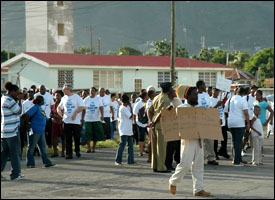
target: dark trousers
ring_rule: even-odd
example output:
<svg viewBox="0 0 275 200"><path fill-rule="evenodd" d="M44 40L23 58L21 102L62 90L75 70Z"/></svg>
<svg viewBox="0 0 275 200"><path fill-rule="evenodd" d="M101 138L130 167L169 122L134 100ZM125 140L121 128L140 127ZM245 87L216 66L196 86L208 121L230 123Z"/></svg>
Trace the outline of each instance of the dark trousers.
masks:
<svg viewBox="0 0 275 200"><path fill-rule="evenodd" d="M72 151L72 137L74 137L75 148L75 152L78 153L80 152L80 143L81 129L81 125L75 124L68 124L64 123L64 132L66 140L66 155L71 156L72 156L73 152Z"/></svg>
<svg viewBox="0 0 275 200"><path fill-rule="evenodd" d="M51 137L51 133L52 123L51 119L47 119L46 124L45 131L45 135L46 143L49 148L51 148L52 144Z"/></svg>
<svg viewBox="0 0 275 200"><path fill-rule="evenodd" d="M138 133L137 124L133 124L133 135L136 145L138 145Z"/></svg>
<svg viewBox="0 0 275 200"><path fill-rule="evenodd" d="M222 129L223 140L221 142L221 146L218 152L217 148L218 150L218 140L215 140L214 143L214 149L216 156L219 154L223 155L227 155L228 154L227 151L227 144L228 136L227 132L228 128L225 126L223 126Z"/></svg>
<svg viewBox="0 0 275 200"><path fill-rule="evenodd" d="M245 130L245 128L230 128L230 131L232 135L232 141L234 152L234 164L240 164L242 161L241 150L242 152L242 141Z"/></svg>
<svg viewBox="0 0 275 200"><path fill-rule="evenodd" d="M174 159L178 165L179 162L180 164L180 149L181 141L179 140L175 141L173 141L167 142L166 153L166 155L165 164L167 168L172 168L172 164Z"/></svg>
<svg viewBox="0 0 275 200"><path fill-rule="evenodd" d="M111 124L110 117L106 117L106 119L104 116L104 119L105 123L103 123L104 133L106 139L111 139Z"/></svg>

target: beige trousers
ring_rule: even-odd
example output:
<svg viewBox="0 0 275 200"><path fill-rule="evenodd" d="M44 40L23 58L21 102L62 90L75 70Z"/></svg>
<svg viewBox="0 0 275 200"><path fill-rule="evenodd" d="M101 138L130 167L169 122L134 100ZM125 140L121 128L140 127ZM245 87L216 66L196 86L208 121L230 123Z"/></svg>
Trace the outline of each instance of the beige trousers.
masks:
<svg viewBox="0 0 275 200"><path fill-rule="evenodd" d="M152 140L151 144L152 150L152 157L151 168L158 171L166 171L167 169L165 165L166 153L166 148L167 144L164 139L164 137L160 129L153 128L152 131Z"/></svg>

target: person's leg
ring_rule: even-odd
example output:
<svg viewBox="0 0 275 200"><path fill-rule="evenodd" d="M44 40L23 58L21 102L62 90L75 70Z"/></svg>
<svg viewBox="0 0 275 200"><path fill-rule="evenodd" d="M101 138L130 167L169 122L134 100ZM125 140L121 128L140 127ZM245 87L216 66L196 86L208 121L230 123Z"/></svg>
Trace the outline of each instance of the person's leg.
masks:
<svg viewBox="0 0 275 200"><path fill-rule="evenodd" d="M145 128L141 127L140 128L137 124L138 130L138 136L139 150L141 157L143 154L144 145L145 137Z"/></svg>
<svg viewBox="0 0 275 200"><path fill-rule="evenodd" d="M241 153L242 149L242 139L244 134L245 128L233 128L232 127L232 131L234 129L234 155L235 159L234 160L234 164L240 164L242 161Z"/></svg>
<svg viewBox="0 0 275 200"><path fill-rule="evenodd" d="M204 190L203 183L204 165L204 161L203 148L200 148L199 142L197 142L195 149L195 154L194 159L192 165L192 170L193 188L193 194L194 194L202 190Z"/></svg>
<svg viewBox="0 0 275 200"><path fill-rule="evenodd" d="M46 143L49 148L51 148L52 145L51 136L52 138L51 133L52 124L51 126L52 122L50 118L48 120L47 118L45 132Z"/></svg>
<svg viewBox="0 0 275 200"><path fill-rule="evenodd" d="M204 150L206 158L207 158L208 162L211 162L215 160L214 144L214 140L210 139L204 139Z"/></svg>
<svg viewBox="0 0 275 200"><path fill-rule="evenodd" d="M105 123L104 127L105 126L104 130L105 136L106 139L110 139L111 129L110 128L111 124L110 126L111 121L110 123L110 117L105 117L104 119Z"/></svg>
<svg viewBox="0 0 275 200"><path fill-rule="evenodd" d="M81 129L81 125L75 124L73 124L73 128L74 132L73 131L74 140L75 148L75 152L79 158L80 150L80 143Z"/></svg>
<svg viewBox="0 0 275 200"><path fill-rule="evenodd" d="M39 134L35 133L31 134L33 135L28 136L28 141L27 156L26 155L27 162L27 166L32 167L34 167L35 166L34 151L38 142L39 138Z"/></svg>
<svg viewBox="0 0 275 200"><path fill-rule="evenodd" d="M184 145L185 146L180 146L184 148L183 149L181 153L181 160L179 164L177 166L173 175L170 177L169 182L170 184L174 186L178 186L188 172L191 167L194 157L195 153L195 149L198 142L197 140L185 140Z"/></svg>
<svg viewBox="0 0 275 200"><path fill-rule="evenodd" d="M235 165L236 158L235 155L236 157L235 150L235 142L236 138L234 137L236 137L235 128L230 128L230 130L232 138L232 151L233 161Z"/></svg>
<svg viewBox="0 0 275 200"><path fill-rule="evenodd" d="M177 140L179 141L175 141L176 144L175 149L174 160L178 165L180 163L180 159L181 147L181 140Z"/></svg>
<svg viewBox="0 0 275 200"><path fill-rule="evenodd" d="M72 157L72 128L71 124L68 124L64 123L64 132L66 143L66 156L68 157Z"/></svg>
<svg viewBox="0 0 275 200"><path fill-rule="evenodd" d="M9 154L9 147L8 142L9 138L1 138L1 172L4 171L8 158Z"/></svg>
<svg viewBox="0 0 275 200"><path fill-rule="evenodd" d="M166 154L165 164L167 168L168 169L170 170L174 167L172 166L173 160L173 156L175 148L175 141L169 141L168 143L167 141Z"/></svg>
<svg viewBox="0 0 275 200"><path fill-rule="evenodd" d="M225 126L223 126L222 129L223 140L221 142L221 146L219 150L219 155L224 156L228 157L226 156L228 156L227 147L227 142L228 138L227 127Z"/></svg>
<svg viewBox="0 0 275 200"><path fill-rule="evenodd" d="M12 180L18 177L21 173L21 167L20 150L21 152L20 145L20 133L17 133L17 136L10 138L9 139L7 145L8 143L9 154L11 162L11 168L10 179Z"/></svg>
<svg viewBox="0 0 275 200"><path fill-rule="evenodd" d="M133 142L133 136L127 136L128 148L128 164L133 164L134 162L134 157Z"/></svg>
<svg viewBox="0 0 275 200"><path fill-rule="evenodd" d="M151 153L151 167L153 170L157 170L157 142L156 129L154 128L152 128L152 135L151 148L152 152Z"/></svg>
<svg viewBox="0 0 275 200"><path fill-rule="evenodd" d="M46 165L51 165L52 163L49 159L47 154L46 147L45 134L43 133L38 135L41 137L39 137L38 144L41 154L43 164Z"/></svg>
<svg viewBox="0 0 275 200"><path fill-rule="evenodd" d="M157 171L166 171L167 169L165 165L166 153L166 148L167 144L164 139L164 137L160 129L156 129L157 141Z"/></svg>
<svg viewBox="0 0 275 200"><path fill-rule="evenodd" d="M116 157L115 161L117 162L115 163L122 163L122 157L123 153L127 140L127 136L121 136L120 140L121 140L117 150Z"/></svg>
<svg viewBox="0 0 275 200"><path fill-rule="evenodd" d="M86 141L88 149L88 151L86 152L90 153L91 151L91 149L90 144L92 136L92 122L85 122L85 136L87 143Z"/></svg>
<svg viewBox="0 0 275 200"><path fill-rule="evenodd" d="M259 157L259 163L262 164L263 164L263 156L261 155L263 155L261 150L263 145L263 139L261 138L259 138L259 155L258 153Z"/></svg>
<svg viewBox="0 0 275 200"><path fill-rule="evenodd" d="M59 125L54 123L52 123L51 139L54 153L53 153L52 157L54 157L58 156L58 148L57 150L58 142L58 132L60 131L59 129Z"/></svg>
<svg viewBox="0 0 275 200"><path fill-rule="evenodd" d="M257 154L258 149L256 144L257 142L257 137L252 137L253 146L252 151L252 163L256 163L257 157L256 152Z"/></svg>

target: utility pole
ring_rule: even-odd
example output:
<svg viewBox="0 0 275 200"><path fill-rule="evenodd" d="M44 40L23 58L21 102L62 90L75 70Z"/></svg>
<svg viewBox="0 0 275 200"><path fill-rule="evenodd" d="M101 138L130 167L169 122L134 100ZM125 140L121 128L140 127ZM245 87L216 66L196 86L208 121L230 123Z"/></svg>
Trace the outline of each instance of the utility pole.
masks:
<svg viewBox="0 0 275 200"><path fill-rule="evenodd" d="M201 39L202 49L205 48L205 36L202 36Z"/></svg>
<svg viewBox="0 0 275 200"><path fill-rule="evenodd" d="M98 38L98 55L100 55L100 49L101 47L100 46L101 38Z"/></svg>
<svg viewBox="0 0 275 200"><path fill-rule="evenodd" d="M175 83L175 1L171 1L171 56L170 60L171 66L171 82L174 87Z"/></svg>
<svg viewBox="0 0 275 200"><path fill-rule="evenodd" d="M90 42L91 46L91 54L93 49L92 44L92 33L94 29L95 31L96 26L86 26L86 30L89 31L90 31L91 35L91 44Z"/></svg>

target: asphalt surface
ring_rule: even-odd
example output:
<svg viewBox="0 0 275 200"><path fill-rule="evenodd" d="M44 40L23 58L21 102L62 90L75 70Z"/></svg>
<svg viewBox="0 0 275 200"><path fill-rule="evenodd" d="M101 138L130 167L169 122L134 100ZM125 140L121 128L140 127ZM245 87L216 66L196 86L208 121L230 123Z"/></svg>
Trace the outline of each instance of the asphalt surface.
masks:
<svg viewBox="0 0 275 200"><path fill-rule="evenodd" d="M154 173L147 162L147 154L139 158L137 149L135 149L135 160L138 164L130 165L126 164L127 149L124 150L123 166L115 166L114 161L116 152L116 148L102 148L97 150L96 153L88 153L82 152L81 158L76 158L75 154L73 160L66 160L62 157L52 158L51 160L57 165L50 168L43 167L40 157L35 157L36 163L36 168L32 169L26 169L26 161L22 161L22 174L25 176L23 180L13 181L9 181L10 162L8 162L6 168L1 174L9 180L1 181L1 199L50 199L54 198L69 199L83 198L87 199L94 198L99 199L103 198L107 199L144 198L152 199L193 198L192 193L192 179L190 171L185 177L180 186L177 187L177 193L175 196L170 194L168 188L168 180L172 174L166 174ZM223 159L219 160L220 166L215 166L205 165L204 178L204 184L205 190L211 192L211 198L218 199L274 199L274 135L269 138L264 140L264 166L258 166L247 165L243 167L237 167L232 166L231 160ZM251 161L251 150L244 158L244 160ZM228 146L230 149L231 142Z"/></svg>

